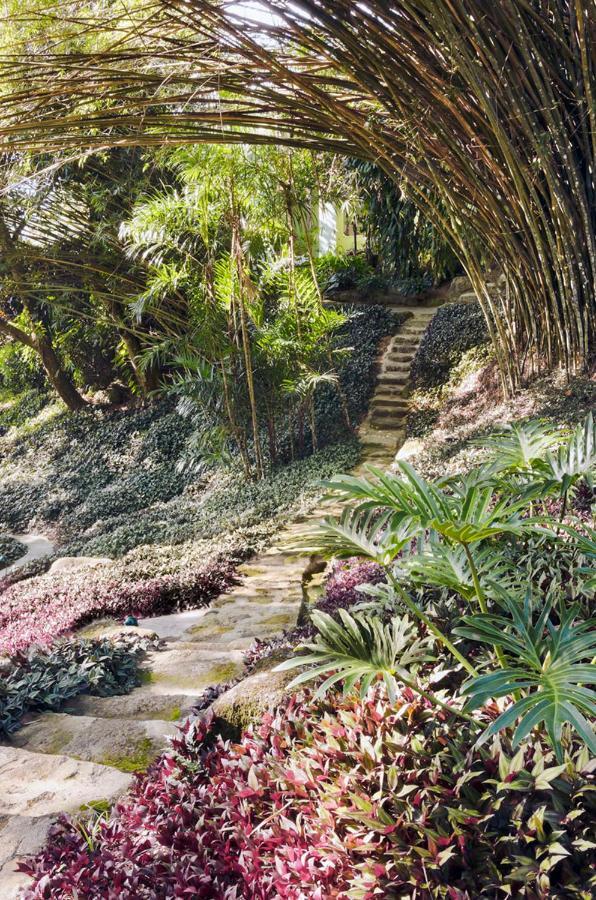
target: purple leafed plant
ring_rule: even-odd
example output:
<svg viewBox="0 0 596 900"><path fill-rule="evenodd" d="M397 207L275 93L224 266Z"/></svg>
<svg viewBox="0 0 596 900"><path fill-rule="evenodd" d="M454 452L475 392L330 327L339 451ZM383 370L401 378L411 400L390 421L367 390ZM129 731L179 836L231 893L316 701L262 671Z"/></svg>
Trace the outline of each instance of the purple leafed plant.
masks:
<svg viewBox="0 0 596 900"><path fill-rule="evenodd" d="M55 638L100 617L121 618L130 614L139 617L168 612L176 608L202 605L229 588L234 579L234 566L228 559L213 560L203 567L191 566L176 573L135 580L123 581L98 572L81 571L68 575L46 575L11 586L0 595L0 654L11 655L32 645L49 646Z"/></svg>
<svg viewBox="0 0 596 900"><path fill-rule="evenodd" d="M379 685L363 700L335 695L316 703L307 695L294 696L238 742L225 742L210 732L210 717L189 721L171 747L146 774L138 776L130 794L92 828L64 818L53 830L44 852L20 867L34 879L23 898L36 900L76 896L109 900L129 900L192 897L198 900L345 900L356 895L364 900L389 896L445 898L451 900L497 895L503 884L511 885L512 895L541 897L577 894L590 886L590 831L592 824L585 775L553 769L553 752L539 741L529 743L521 757L497 746L474 751L475 731L405 689L392 705ZM481 718L492 719L498 711L486 708ZM557 837L551 848L551 824L556 821Z"/></svg>

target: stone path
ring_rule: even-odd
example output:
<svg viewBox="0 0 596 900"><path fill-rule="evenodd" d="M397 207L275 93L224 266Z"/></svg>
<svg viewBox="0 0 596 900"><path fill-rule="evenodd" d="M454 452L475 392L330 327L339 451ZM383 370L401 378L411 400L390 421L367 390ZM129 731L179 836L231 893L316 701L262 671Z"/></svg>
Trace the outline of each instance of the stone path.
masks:
<svg viewBox="0 0 596 900"><path fill-rule="evenodd" d="M278 535L274 545L238 570L244 581L206 608L142 620L139 625L162 637L163 649L147 653L143 684L127 696L108 698L79 696L59 713L45 713L16 733L10 746L0 746L0 899L15 897L19 886L27 881L14 870L16 857L40 848L50 823L60 811L75 812L86 804L113 799L128 788L133 770L145 767L164 747L175 723L184 719L203 688L235 678L243 672L243 653L256 638L265 639L294 626L306 601L313 565L285 549L306 526L340 510L335 499L323 499L306 514L297 516ZM363 447L363 460L355 473L363 473L366 463L388 468L404 439L409 367L422 335L435 309L405 308L412 314L391 340L382 360L379 378L369 414L360 431ZM103 628L95 624L92 633L99 634Z"/></svg>

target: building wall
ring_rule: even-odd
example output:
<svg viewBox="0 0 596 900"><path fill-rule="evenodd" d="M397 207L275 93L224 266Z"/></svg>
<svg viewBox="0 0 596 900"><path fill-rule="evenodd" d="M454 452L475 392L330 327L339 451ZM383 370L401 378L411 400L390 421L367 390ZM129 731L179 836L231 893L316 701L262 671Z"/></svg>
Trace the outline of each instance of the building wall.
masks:
<svg viewBox="0 0 596 900"><path fill-rule="evenodd" d="M349 221L343 209L339 209L330 203L320 203L319 207L318 230L318 251L320 256L329 253L336 253L340 254L354 252L355 246L354 241L353 222ZM364 233L358 233L356 237L356 249L360 251L365 248L366 240Z"/></svg>

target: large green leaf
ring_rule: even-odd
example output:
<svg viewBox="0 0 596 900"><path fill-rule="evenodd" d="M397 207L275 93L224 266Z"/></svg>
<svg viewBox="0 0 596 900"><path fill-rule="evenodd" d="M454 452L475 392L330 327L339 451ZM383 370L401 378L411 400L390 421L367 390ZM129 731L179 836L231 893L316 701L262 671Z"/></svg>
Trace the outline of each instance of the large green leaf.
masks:
<svg viewBox="0 0 596 900"><path fill-rule="evenodd" d="M471 544L505 533L522 534L532 530L540 524L537 520L523 518L522 513L528 508L528 500L499 496L493 486L481 486L472 480L462 484L461 489L451 494L424 479L406 462L401 461L396 464L400 475L388 475L376 469L369 469L376 481L348 476L340 476L326 483L329 488L341 494L344 498L357 501L357 509L392 511L418 520L421 528L432 529L450 541L457 543Z"/></svg>
<svg viewBox="0 0 596 900"><path fill-rule="evenodd" d="M549 453L547 457L549 470L546 479L551 479L561 486L561 491L565 492L577 481L583 478L592 487L596 470L596 426L591 411L584 423L580 423L569 437L556 453Z"/></svg>
<svg viewBox="0 0 596 900"><path fill-rule="evenodd" d="M328 558L349 558L355 556L365 557L384 565L390 564L401 551L405 547L416 537L420 530L420 524L415 518L396 515L390 511L380 512L360 507L353 510L348 508L338 520L326 519L315 528L301 535L291 543L293 548L306 553L318 553Z"/></svg>
<svg viewBox="0 0 596 900"><path fill-rule="evenodd" d="M491 614L466 617L463 626L454 630L461 636L494 646L498 644L505 655L506 662L503 668L470 679L464 686L464 693L470 697L468 709L478 708L491 699L514 696L514 702L488 727L480 738L480 743L502 729L516 725L513 740L516 746L538 725L544 726L559 760L563 758L561 739L563 723L569 723L592 752L596 752L596 737L592 726L586 718L596 716L596 693L588 686L596 683L596 668L592 663L596 650L596 632L594 621L576 622L579 607L568 609L557 626L549 620L550 604L545 604L536 621L532 619L529 602L522 604L512 598L504 602L510 616Z"/></svg>
<svg viewBox="0 0 596 900"><path fill-rule="evenodd" d="M468 558L463 548L442 543L435 536L423 544L422 552L406 558L401 565L401 574L415 584L445 588L460 594L467 602L476 596L476 592L473 577ZM473 558L483 590L489 594L494 583L501 581L505 582L511 576L511 563L505 559L497 547L488 545L480 549L474 549Z"/></svg>
<svg viewBox="0 0 596 900"><path fill-rule="evenodd" d="M499 431L472 442L477 446L490 449L489 463L498 472L517 472L531 470L537 462L545 460L549 451L561 441L561 433L554 428L552 424L536 420L521 424L513 423Z"/></svg>
<svg viewBox="0 0 596 900"><path fill-rule="evenodd" d="M316 692L319 697L336 684L342 681L345 694L359 683L361 696L365 696L373 681L380 677L384 679L391 700L396 698L396 680L401 679L410 682L412 678L409 668L429 659L429 640L417 638L417 633L407 616L393 619L390 624L383 624L380 619L360 614L351 615L344 610L340 610L341 623L331 616L318 611L312 614L312 620L319 632L314 641L297 648L299 654L276 667L277 672L305 666L310 667L291 682L290 687L295 687L306 682L323 676L327 676Z"/></svg>

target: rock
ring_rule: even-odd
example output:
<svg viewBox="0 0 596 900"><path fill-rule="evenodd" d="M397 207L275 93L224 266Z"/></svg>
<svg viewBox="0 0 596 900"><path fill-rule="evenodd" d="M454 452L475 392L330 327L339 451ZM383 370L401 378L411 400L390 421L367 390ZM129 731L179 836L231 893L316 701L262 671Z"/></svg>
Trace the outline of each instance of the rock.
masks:
<svg viewBox="0 0 596 900"><path fill-rule="evenodd" d="M50 575L76 572L86 568L90 568L94 569L113 562L111 558L87 557L61 557L53 562L49 570Z"/></svg>
<svg viewBox="0 0 596 900"><path fill-rule="evenodd" d="M73 759L66 756L31 752L15 747L1 746L0 751L0 816L25 816L29 818L57 815L62 812L76 812L84 805L100 800L113 800L127 789L131 781L131 776L112 767Z"/></svg>
<svg viewBox="0 0 596 900"><path fill-rule="evenodd" d="M132 776L110 767L59 756L34 753L14 747L0 747L0 880L2 900L12 900L28 879L16 871L18 857L39 852L44 844L50 826L62 812L77 813L86 805L103 801L112 802L129 787Z"/></svg>
<svg viewBox="0 0 596 900"><path fill-rule="evenodd" d="M37 853L45 843L49 830L56 819L52 816L31 817L21 816L0 816L0 882L3 900L17 900L20 891L30 881L28 876L16 870L19 858Z"/></svg>
<svg viewBox="0 0 596 900"><path fill-rule="evenodd" d="M472 290L472 285L470 279L464 275L455 277L451 282L448 292L448 295L450 299L464 293Z"/></svg>
<svg viewBox="0 0 596 900"><path fill-rule="evenodd" d="M197 643L177 641L173 643L168 649L151 654L142 673L144 690L155 696L180 695L196 697L206 688L215 684L229 681L241 675L243 668L243 657L241 651L231 651L224 646L219 650L211 650Z"/></svg>
<svg viewBox="0 0 596 900"><path fill-rule="evenodd" d="M56 754L65 754L72 758L111 767L127 772L145 769L167 745L167 739L175 729L170 721L150 720L106 719L82 715L78 716L49 712L35 717L31 723L14 734L12 740L15 746L33 753Z"/></svg>
<svg viewBox="0 0 596 900"><path fill-rule="evenodd" d="M211 707L215 715L215 727L223 736L237 738L251 725L259 722L264 713L282 703L287 691L287 686L294 676L295 672L274 672L270 669L249 676L217 698Z"/></svg>
<svg viewBox="0 0 596 900"><path fill-rule="evenodd" d="M146 628L151 630L158 634L161 638L167 639L172 638L181 638L191 629L199 623L206 614L208 607L197 608L174 613L140 619L139 624L140 628Z"/></svg>
<svg viewBox="0 0 596 900"><path fill-rule="evenodd" d="M158 720L171 723L179 721L190 714L195 698L186 694L156 695L148 691L143 687L138 687L129 694L110 697L100 697L82 694L67 702L63 710L71 715L113 719ZM110 724L106 722L106 727L111 728ZM172 733L174 728L170 726Z"/></svg>

